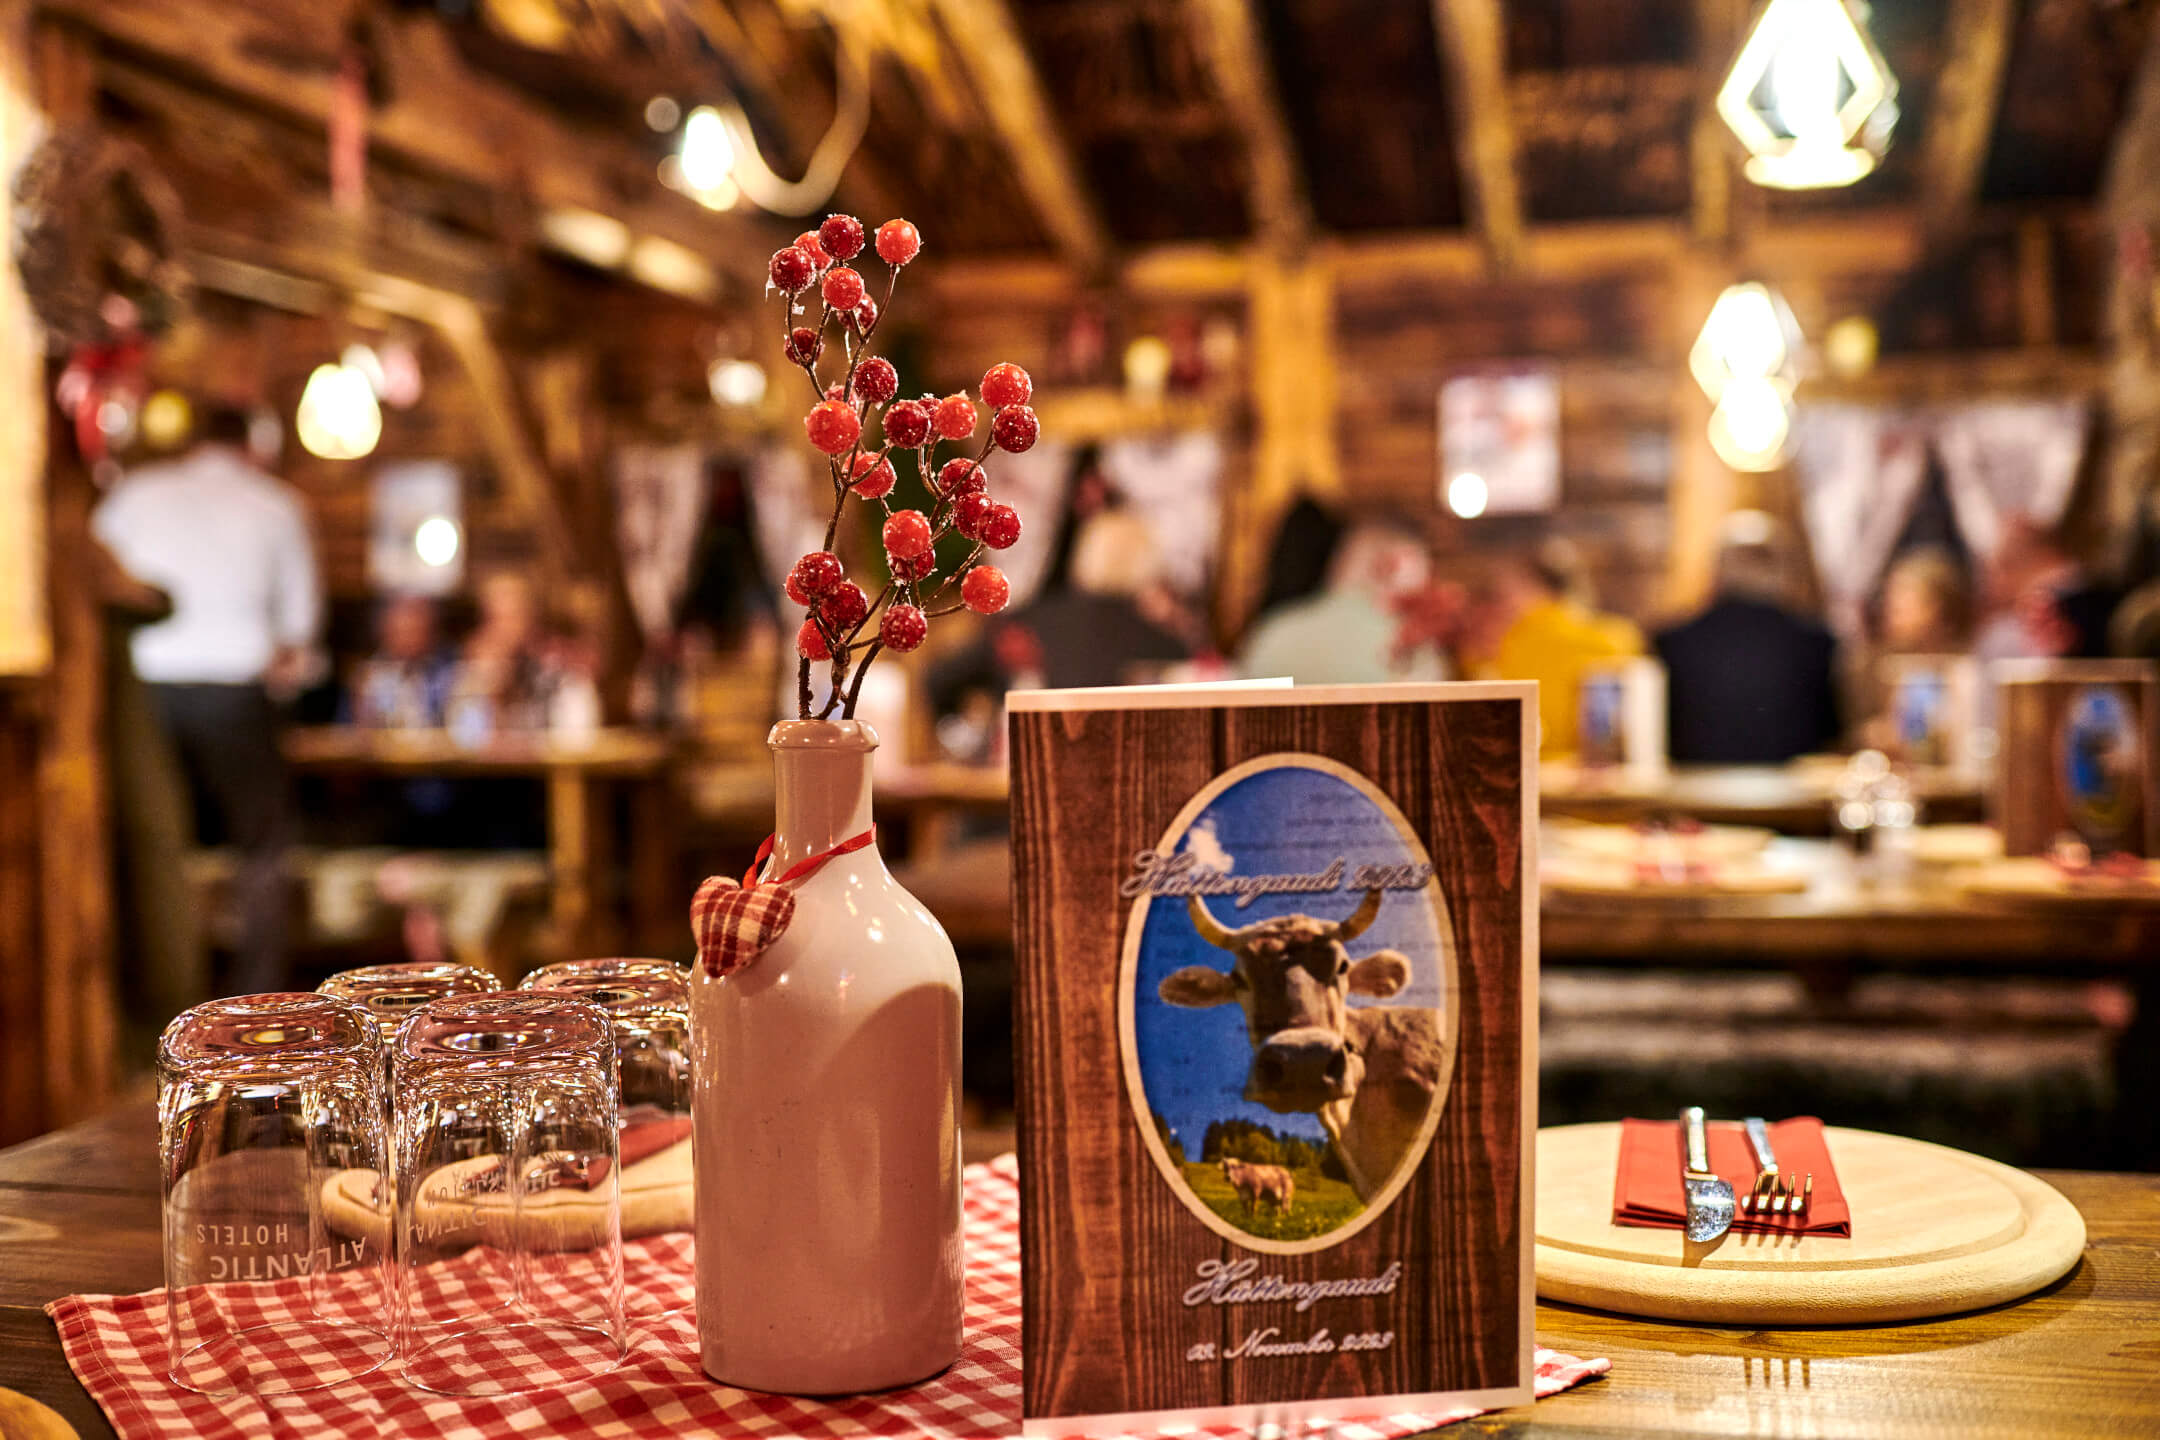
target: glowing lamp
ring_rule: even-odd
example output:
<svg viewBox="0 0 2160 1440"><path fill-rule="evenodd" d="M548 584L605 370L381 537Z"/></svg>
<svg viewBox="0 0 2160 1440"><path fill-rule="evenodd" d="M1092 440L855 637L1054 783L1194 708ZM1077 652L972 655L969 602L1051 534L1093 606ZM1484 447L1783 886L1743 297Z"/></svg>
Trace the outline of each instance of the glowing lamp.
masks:
<svg viewBox="0 0 2160 1440"><path fill-rule="evenodd" d="M1864 25L1865 6L1854 0L1768 0L1715 98L1718 112L1749 152L1745 173L1755 183L1774 188L1801 189L1848 185L1871 173L1885 152L1898 115L1897 84Z"/></svg>
<svg viewBox="0 0 2160 1440"><path fill-rule="evenodd" d="M362 458L374 450L381 434L381 412L366 370L354 366L338 363L317 365L306 384L295 415L295 431L304 449L324 459L347 460Z"/></svg>

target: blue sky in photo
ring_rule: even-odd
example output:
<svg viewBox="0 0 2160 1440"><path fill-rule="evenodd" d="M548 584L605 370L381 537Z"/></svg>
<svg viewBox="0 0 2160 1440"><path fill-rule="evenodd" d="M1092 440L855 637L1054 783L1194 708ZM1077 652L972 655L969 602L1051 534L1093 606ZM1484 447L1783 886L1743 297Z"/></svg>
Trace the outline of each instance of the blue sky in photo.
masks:
<svg viewBox="0 0 2160 1440"><path fill-rule="evenodd" d="M1164 1116L1194 1156L1209 1122L1234 1117L1313 1139L1325 1136L1316 1116L1280 1114L1241 1098L1252 1053L1241 1008L1233 1003L1202 1010L1170 1006L1157 995L1161 979L1190 964L1229 969L1230 953L1204 943L1193 929L1184 896L1158 896L1148 902L1133 996L1137 1061L1149 1106ZM1403 864L1419 860L1385 813L1355 787L1332 774L1291 765L1250 775L1219 794L1174 846L1235 875L1311 873L1324 870L1339 856L1346 861L1346 877L1361 864ZM1389 891L1374 925L1348 946L1352 960L1382 948L1395 948L1411 960L1411 984L1389 1003L1352 996L1350 1004L1390 1003L1437 1007L1442 1004L1439 938L1435 915L1419 891ZM1342 891L1262 896L1240 910L1234 896L1207 897L1211 911L1226 927L1301 912L1325 919L1346 918L1362 897L1362 891Z"/></svg>

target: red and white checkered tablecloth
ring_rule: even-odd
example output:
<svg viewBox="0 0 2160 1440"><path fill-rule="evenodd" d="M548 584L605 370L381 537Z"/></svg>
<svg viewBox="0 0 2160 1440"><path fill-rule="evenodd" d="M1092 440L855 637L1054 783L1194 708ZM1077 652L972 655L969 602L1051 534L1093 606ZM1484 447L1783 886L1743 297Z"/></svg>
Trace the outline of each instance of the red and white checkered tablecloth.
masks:
<svg viewBox="0 0 2160 1440"><path fill-rule="evenodd" d="M178 1388L165 1379L164 1291L128 1296L74 1295L48 1305L70 1365L125 1440L188 1434L212 1440L347 1440L351 1436L392 1435L419 1440L502 1440L508 1436L625 1437L709 1435L864 1440L1001 1440L1020 1431L1021 1303L1016 1165L1011 1156L966 1170L967 1334L962 1358L942 1376L906 1390L851 1398L812 1400L750 1392L715 1384L699 1368L693 1315L656 1313L691 1300L691 1286L677 1236L625 1244L626 1299L632 1318L632 1352L624 1364L601 1380L554 1391L495 1398L444 1398L409 1389L389 1368L330 1388L266 1401L247 1397L209 1398ZM1393 1440L1478 1413L1469 1411L1326 1422L1330 1440ZM1578 1359L1539 1349L1536 1389L1541 1398L1607 1371L1609 1361ZM297 1281L236 1287L235 1308L257 1307L266 1322L294 1313ZM1244 1432L1226 1428L1184 1432L1194 1440L1234 1440ZM295 1366L308 1363L296 1346Z"/></svg>

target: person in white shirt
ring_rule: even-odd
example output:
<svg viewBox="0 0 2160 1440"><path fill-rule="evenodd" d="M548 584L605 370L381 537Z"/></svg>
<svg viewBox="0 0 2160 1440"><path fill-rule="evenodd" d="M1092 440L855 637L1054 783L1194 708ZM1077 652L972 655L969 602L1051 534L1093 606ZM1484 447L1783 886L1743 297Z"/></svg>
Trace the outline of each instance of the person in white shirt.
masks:
<svg viewBox="0 0 2160 1440"><path fill-rule="evenodd" d="M322 602L314 553L301 500L290 487L259 469L246 454L248 419L240 409L205 407L199 446L177 461L138 468L115 487L93 517L96 534L130 572L172 597L171 618L136 631L130 651L197 796L199 823L205 808L221 821L224 838L242 853L239 889L243 926L233 987L239 994L286 987L283 853L291 831L289 783L279 750L273 690L287 690L303 673L321 622Z"/></svg>

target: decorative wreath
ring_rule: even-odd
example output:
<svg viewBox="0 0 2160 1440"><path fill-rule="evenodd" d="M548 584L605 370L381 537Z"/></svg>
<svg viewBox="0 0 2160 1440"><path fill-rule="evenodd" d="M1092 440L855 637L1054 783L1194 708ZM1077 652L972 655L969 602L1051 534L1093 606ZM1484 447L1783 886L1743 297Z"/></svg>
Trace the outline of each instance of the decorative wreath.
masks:
<svg viewBox="0 0 2160 1440"><path fill-rule="evenodd" d="M185 310L192 285L181 255L182 211L178 195L139 145L94 128L79 128L50 135L23 165L14 185L15 255L29 303L58 348L105 345L127 335L156 335L170 328Z"/></svg>

